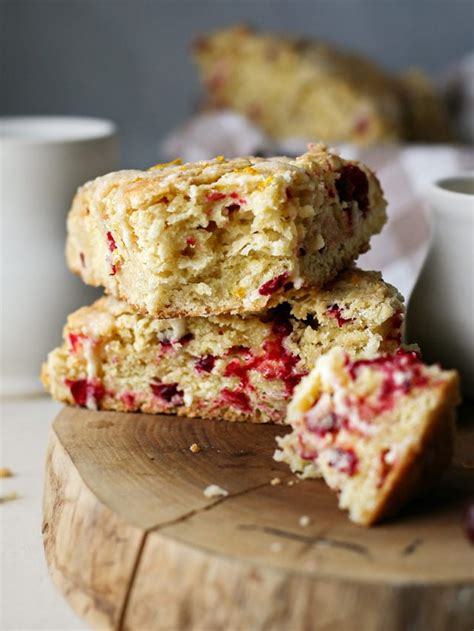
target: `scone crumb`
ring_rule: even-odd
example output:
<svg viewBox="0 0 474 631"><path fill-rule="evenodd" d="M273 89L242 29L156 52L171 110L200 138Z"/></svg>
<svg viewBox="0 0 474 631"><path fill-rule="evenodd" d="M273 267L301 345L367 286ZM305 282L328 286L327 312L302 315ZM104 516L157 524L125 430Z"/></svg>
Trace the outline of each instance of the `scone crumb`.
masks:
<svg viewBox="0 0 474 631"><path fill-rule="evenodd" d="M311 522L310 516L304 515L299 518L299 525L302 527L307 527Z"/></svg>
<svg viewBox="0 0 474 631"><path fill-rule="evenodd" d="M283 545L279 542L272 542L270 546L271 552L276 553L280 553L283 549Z"/></svg>
<svg viewBox="0 0 474 631"><path fill-rule="evenodd" d="M295 484L295 480L289 480L287 483L288 486L293 486Z"/></svg>
<svg viewBox="0 0 474 631"><path fill-rule="evenodd" d="M193 453L197 453L201 451L201 447L196 443L194 443L190 445L189 450Z"/></svg>
<svg viewBox="0 0 474 631"><path fill-rule="evenodd" d="M13 477L13 472L7 467L0 467L0 478L6 478Z"/></svg>
<svg viewBox="0 0 474 631"><path fill-rule="evenodd" d="M150 167L149 168L148 170L162 169L167 167L170 166L177 165L175 166L182 165L183 163L181 158L177 158L177 159L164 163L159 163Z"/></svg>
<svg viewBox="0 0 474 631"><path fill-rule="evenodd" d="M278 477L274 477L270 482L271 485L274 486L281 484L281 479Z"/></svg>
<svg viewBox="0 0 474 631"><path fill-rule="evenodd" d="M204 489L203 494L208 498L223 497L228 496L228 491L219 486L215 484L210 484L212 485L209 485Z"/></svg>
<svg viewBox="0 0 474 631"><path fill-rule="evenodd" d="M19 495L14 491L7 494L0 496L0 504L6 503L12 501L13 501L19 498Z"/></svg>

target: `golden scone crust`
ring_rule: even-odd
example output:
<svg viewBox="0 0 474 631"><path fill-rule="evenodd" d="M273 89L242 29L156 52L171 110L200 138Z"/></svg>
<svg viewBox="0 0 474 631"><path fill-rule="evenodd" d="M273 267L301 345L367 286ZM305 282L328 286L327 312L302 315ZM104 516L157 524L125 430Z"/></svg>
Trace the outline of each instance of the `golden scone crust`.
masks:
<svg viewBox="0 0 474 631"><path fill-rule="evenodd" d="M278 301L278 297L293 287L321 287L369 247L370 237L380 231L386 219L386 205L377 177L365 166L355 161L346 161L319 144L300 157L216 159L199 163L159 165L147 171L122 171L101 177L80 187L69 214L66 256L69 267L88 284L104 286L107 293L126 301L138 311L159 317L201 316L224 313L241 314L261 311Z"/></svg>
<svg viewBox="0 0 474 631"><path fill-rule="evenodd" d="M65 329L63 345L50 353L42 374L43 382L54 398L68 403L101 409L166 413L249 422L282 422L294 387L313 365L319 355L336 344L343 345L351 356L368 357L379 351L393 350L399 344L403 314L403 303L396 290L382 281L379 274L351 269L323 290L305 289L290 292L284 301L262 314L247 316L212 316L204 318L158 319L136 313L126 302L107 297L70 315Z"/></svg>

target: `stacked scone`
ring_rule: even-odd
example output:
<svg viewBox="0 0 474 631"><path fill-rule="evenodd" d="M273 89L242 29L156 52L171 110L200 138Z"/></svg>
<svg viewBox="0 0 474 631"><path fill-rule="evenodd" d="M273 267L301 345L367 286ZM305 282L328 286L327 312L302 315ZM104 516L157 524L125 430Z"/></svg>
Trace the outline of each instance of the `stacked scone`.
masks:
<svg viewBox="0 0 474 631"><path fill-rule="evenodd" d="M380 231L386 219L385 202L377 177L363 164L343 159L319 144L298 158L220 158L200 163L158 165L147 171L124 171L103 176L83 186L76 195L68 220L67 262L88 284L105 287L107 296L71 315L65 328L63 346L51 352L42 372L43 382L56 399L92 409L161 413L252 422L284 422L287 405L300 381L314 368L319 358L336 347L342 348L349 361L366 361L380 354L395 353L400 345L404 306L398 292L374 272L363 272L350 266L357 256L368 249L370 237ZM295 449L291 442L291 460L293 468Z"/></svg>
<svg viewBox="0 0 474 631"><path fill-rule="evenodd" d="M384 197L376 177L362 164L346 161L321 146L313 146L301 158L262 158L216 159L200 163L159 165L147 171L123 171L101 177L78 190L68 220L67 262L88 284L104 286L108 296L72 315L67 322L64 345L51 353L43 372L43 380L55 398L94 409L177 413L185 415L262 422L284 420L287 402L299 380L314 366L315 358L336 344L358 357L395 349L399 339L403 308L398 292L383 282L378 274L346 269L359 254L368 249L370 237L381 230L386 218Z"/></svg>

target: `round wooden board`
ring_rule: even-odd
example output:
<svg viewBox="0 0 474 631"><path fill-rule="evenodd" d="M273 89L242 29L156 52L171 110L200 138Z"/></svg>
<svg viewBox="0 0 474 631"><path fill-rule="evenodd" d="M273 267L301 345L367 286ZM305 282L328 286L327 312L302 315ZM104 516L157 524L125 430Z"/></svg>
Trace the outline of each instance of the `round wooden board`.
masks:
<svg viewBox="0 0 474 631"><path fill-rule="evenodd" d="M166 416L131 415L66 408L53 423L47 460L43 528L46 557L54 581L78 613L95 628L183 631L326 630L471 630L474 624L474 548L468 543L461 526L462 509L468 495L474 491L474 431L460 431L455 466L427 496L410 507L395 521L370 529L354 526L338 508L335 495L320 481L298 481L283 464L273 462L274 437L286 431L283 427L184 419ZM215 483L230 492L225 498L205 498L203 489ZM305 528L298 523L302 515L309 515L311 523ZM190 452L192 442L202 447L199 453ZM279 485L270 484L274 477L282 478Z"/></svg>

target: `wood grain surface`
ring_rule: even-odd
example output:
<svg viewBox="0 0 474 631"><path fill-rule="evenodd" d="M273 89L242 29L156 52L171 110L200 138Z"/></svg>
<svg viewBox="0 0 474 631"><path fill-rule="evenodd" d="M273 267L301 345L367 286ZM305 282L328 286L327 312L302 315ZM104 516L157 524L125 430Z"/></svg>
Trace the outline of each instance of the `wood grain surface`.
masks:
<svg viewBox="0 0 474 631"><path fill-rule="evenodd" d="M462 509L474 489L474 430L468 422L459 432L455 465L440 482L393 521L368 530L355 525L337 507L337 497L320 481L298 481L284 464L273 462L274 438L286 430L282 427L186 419L168 416L135 415L64 408L53 424L47 458L43 528L46 558L54 581L78 613L93 627L103 629L191 631L316 630L409 631L474 629L474 551L462 528ZM211 483L228 490L228 497L207 498L202 491ZM299 525L303 514L311 518L308 526ZM201 450L193 454L189 448L195 442ZM270 483L277 476L281 484Z"/></svg>

